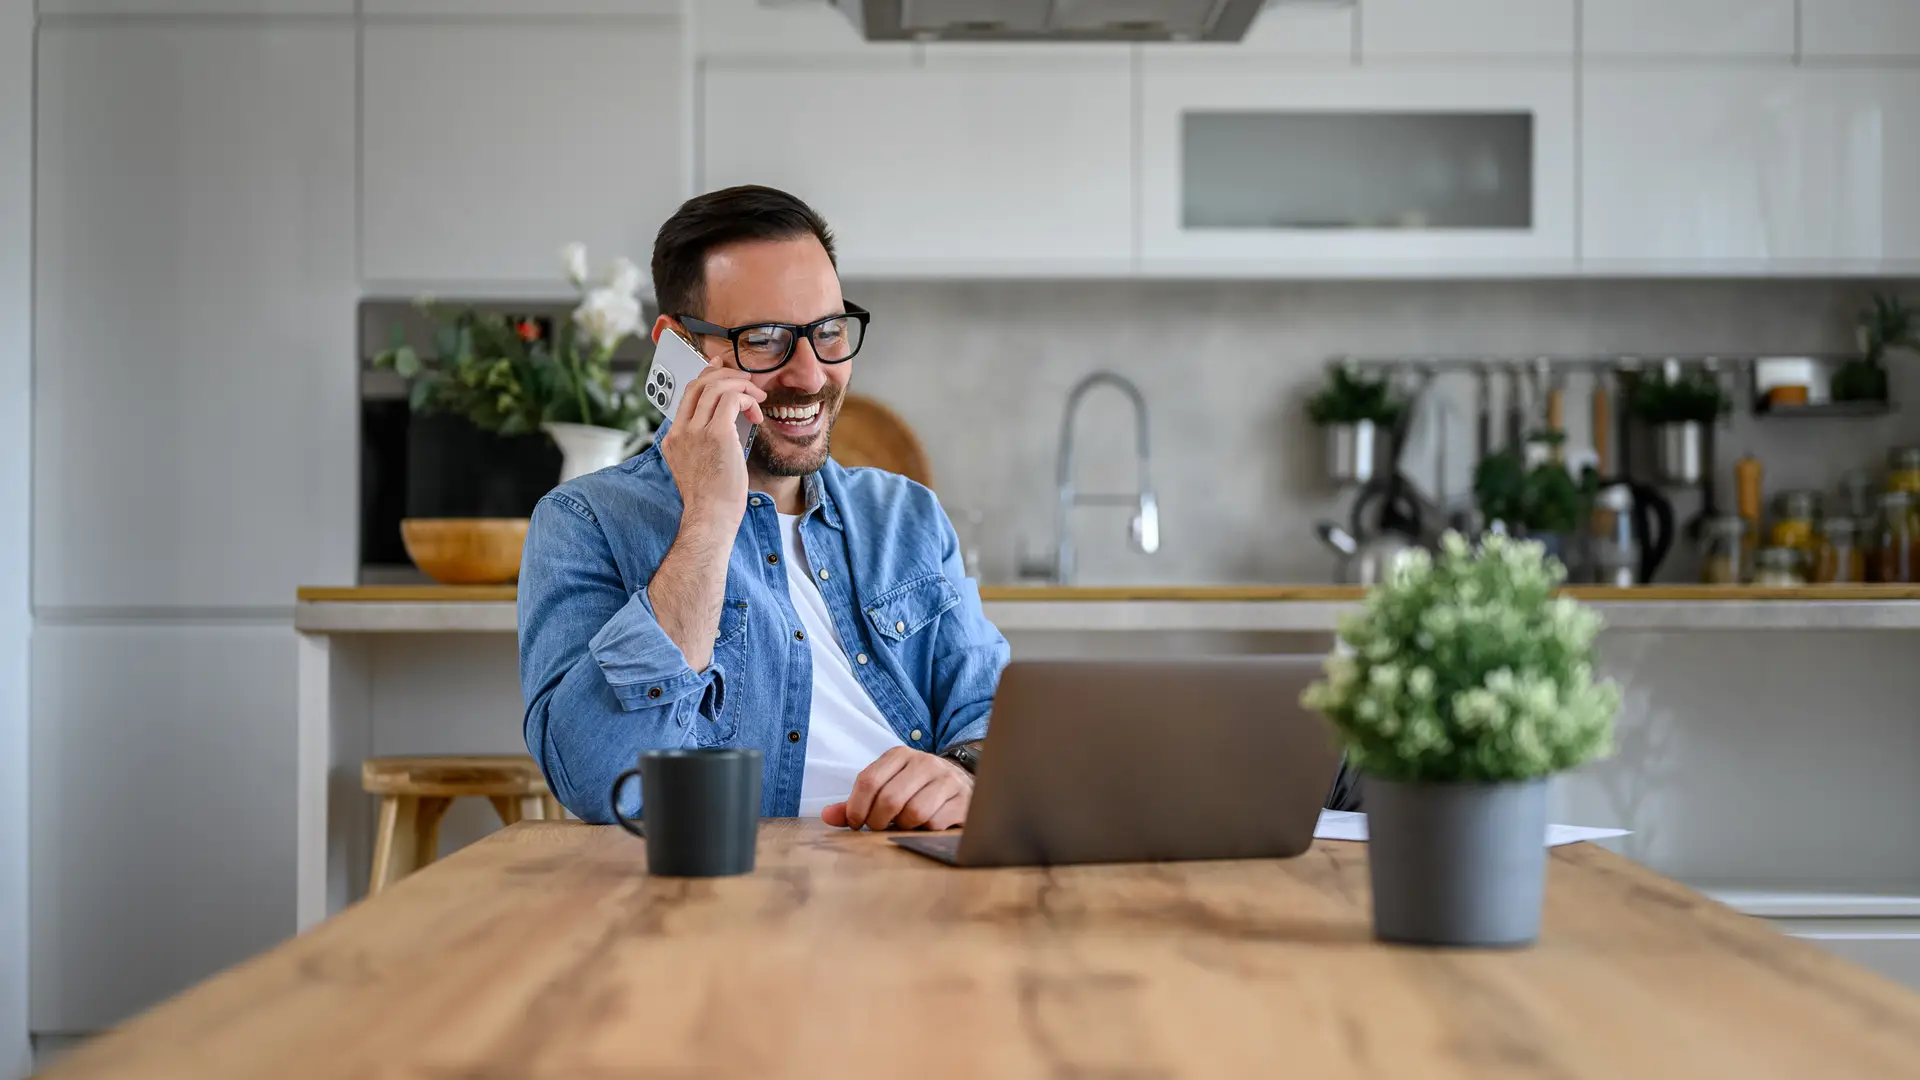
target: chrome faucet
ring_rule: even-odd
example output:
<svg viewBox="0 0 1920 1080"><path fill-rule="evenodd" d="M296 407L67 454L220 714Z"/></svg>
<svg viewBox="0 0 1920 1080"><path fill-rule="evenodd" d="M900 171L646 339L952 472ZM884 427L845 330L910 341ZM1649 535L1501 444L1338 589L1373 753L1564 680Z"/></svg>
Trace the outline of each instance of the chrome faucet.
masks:
<svg viewBox="0 0 1920 1080"><path fill-rule="evenodd" d="M1157 552L1160 543L1157 501L1149 481L1150 450L1148 408L1143 394L1133 382L1113 372L1099 371L1082 378L1069 392L1063 414L1057 464L1056 546L1050 567L1043 563L1023 562L1022 570L1026 575L1046 574L1054 584L1073 584L1078 566L1072 524L1074 508L1089 505L1131 505L1136 509L1129 528L1133 548L1148 555ZM1103 383L1124 393L1134 406L1136 434L1137 490L1133 494L1109 493L1082 494L1075 488L1073 431L1077 411L1088 392Z"/></svg>

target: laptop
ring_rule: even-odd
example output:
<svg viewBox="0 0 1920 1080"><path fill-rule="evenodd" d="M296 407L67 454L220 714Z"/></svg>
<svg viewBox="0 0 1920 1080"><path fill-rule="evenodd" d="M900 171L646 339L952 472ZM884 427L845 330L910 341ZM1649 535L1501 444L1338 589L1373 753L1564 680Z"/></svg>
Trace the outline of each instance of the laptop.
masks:
<svg viewBox="0 0 1920 1080"><path fill-rule="evenodd" d="M962 868L1084 863L1293 857L1309 848L1321 808L1336 778L1341 756L1330 725L1298 704L1301 693L1321 672L1319 657L1268 656L1196 659L1014 662L1003 672L964 830L892 837L894 844Z"/></svg>

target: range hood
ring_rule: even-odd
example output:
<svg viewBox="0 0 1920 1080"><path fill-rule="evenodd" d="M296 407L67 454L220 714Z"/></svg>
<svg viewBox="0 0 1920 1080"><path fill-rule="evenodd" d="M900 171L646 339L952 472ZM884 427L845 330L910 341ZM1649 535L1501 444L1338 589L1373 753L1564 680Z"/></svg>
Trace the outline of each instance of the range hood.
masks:
<svg viewBox="0 0 1920 1080"><path fill-rule="evenodd" d="M1265 0L832 0L869 41L955 41L1152 42L1187 41L1236 42L1242 39Z"/></svg>

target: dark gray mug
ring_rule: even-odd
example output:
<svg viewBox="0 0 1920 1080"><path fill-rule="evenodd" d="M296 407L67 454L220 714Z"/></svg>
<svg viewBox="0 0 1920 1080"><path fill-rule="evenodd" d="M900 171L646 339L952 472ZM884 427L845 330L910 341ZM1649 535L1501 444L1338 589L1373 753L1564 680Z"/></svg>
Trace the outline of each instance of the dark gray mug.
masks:
<svg viewBox="0 0 1920 1080"><path fill-rule="evenodd" d="M745 874L753 871L762 791L762 753L752 748L650 750L640 755L639 765L616 776L609 795L611 814L624 829L647 840L648 872L662 876L711 877ZM642 803L640 818L626 818L618 808L619 795L628 779L640 779Z"/></svg>

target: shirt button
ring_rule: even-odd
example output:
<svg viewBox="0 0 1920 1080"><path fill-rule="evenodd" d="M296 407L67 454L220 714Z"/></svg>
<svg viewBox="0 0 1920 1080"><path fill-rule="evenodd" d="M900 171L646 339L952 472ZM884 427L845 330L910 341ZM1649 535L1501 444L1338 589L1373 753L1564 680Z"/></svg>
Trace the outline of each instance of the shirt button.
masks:
<svg viewBox="0 0 1920 1080"><path fill-rule="evenodd" d="M866 665L870 661L866 653L859 653L856 657L856 662L861 665Z"/></svg>
<svg viewBox="0 0 1920 1080"><path fill-rule="evenodd" d="M828 569L823 568L818 571L819 578L823 580L827 580L831 577Z"/></svg>
<svg viewBox="0 0 1920 1080"><path fill-rule="evenodd" d="M658 687L649 688L648 695L649 699L659 699L662 695L662 690Z"/></svg>
<svg viewBox="0 0 1920 1080"><path fill-rule="evenodd" d="M910 740L917 742L922 738L922 733L920 729L913 729L910 733Z"/></svg>
<svg viewBox="0 0 1920 1080"><path fill-rule="evenodd" d="M777 553L769 553L766 557L767 562L772 565L777 565L779 562L779 557Z"/></svg>
<svg viewBox="0 0 1920 1080"><path fill-rule="evenodd" d="M749 505L755 507L759 507L763 501L757 496L750 498Z"/></svg>
<svg viewBox="0 0 1920 1080"><path fill-rule="evenodd" d="M805 641L805 635L804 631L796 630L794 634L795 641Z"/></svg>
<svg viewBox="0 0 1920 1080"><path fill-rule="evenodd" d="M789 742L797 744L801 738L799 731L790 731L787 736Z"/></svg>
<svg viewBox="0 0 1920 1080"><path fill-rule="evenodd" d="M897 621L895 625L896 632L904 634L906 630L906 624L902 621Z"/></svg>

